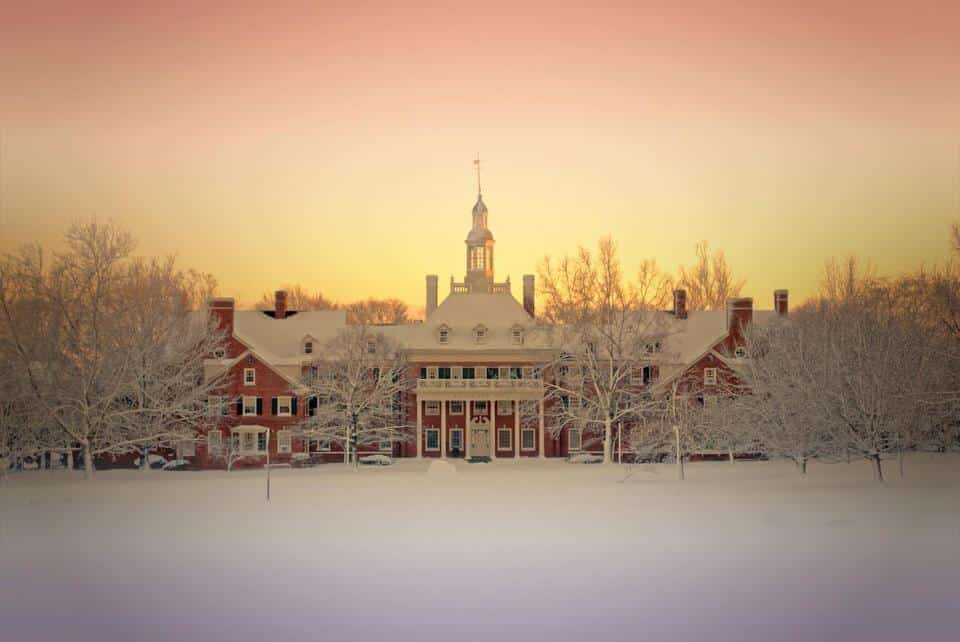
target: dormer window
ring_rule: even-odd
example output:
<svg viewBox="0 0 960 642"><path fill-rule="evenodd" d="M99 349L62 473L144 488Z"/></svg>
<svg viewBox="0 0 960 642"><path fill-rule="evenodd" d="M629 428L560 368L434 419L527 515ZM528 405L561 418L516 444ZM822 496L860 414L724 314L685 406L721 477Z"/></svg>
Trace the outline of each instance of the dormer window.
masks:
<svg viewBox="0 0 960 642"><path fill-rule="evenodd" d="M442 325L438 331L438 342L441 344L447 344L449 341L450 333L450 329L447 325Z"/></svg>
<svg viewBox="0 0 960 642"><path fill-rule="evenodd" d="M486 342L488 332L486 327L482 325L477 325L473 330L473 336L475 343L481 344Z"/></svg>
<svg viewBox="0 0 960 642"><path fill-rule="evenodd" d="M225 351L223 348L219 348L213 351L213 357L216 359L223 359L225 356Z"/></svg>
<svg viewBox="0 0 960 642"><path fill-rule="evenodd" d="M524 331L522 327L518 325L516 325L511 328L511 341L513 345L520 345L523 343L524 335Z"/></svg>

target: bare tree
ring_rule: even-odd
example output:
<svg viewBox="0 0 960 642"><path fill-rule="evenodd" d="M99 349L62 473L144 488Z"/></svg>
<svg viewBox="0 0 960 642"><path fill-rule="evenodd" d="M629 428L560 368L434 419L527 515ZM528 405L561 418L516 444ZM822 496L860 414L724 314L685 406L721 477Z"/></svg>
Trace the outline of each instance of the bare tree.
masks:
<svg viewBox="0 0 960 642"><path fill-rule="evenodd" d="M830 384L828 377L831 373L827 366L819 329L801 314L787 322L776 323L766 328L751 326L745 337L746 358L740 369L744 384L743 392L732 398L731 404L741 415L741 439L747 443L754 443L759 450L770 457L789 459L796 465L799 473L805 476L809 459L834 454L835 448L828 425L830 419L820 396Z"/></svg>
<svg viewBox="0 0 960 642"><path fill-rule="evenodd" d="M66 235L67 251L55 256L48 270L40 248L29 248L5 258L0 275L0 321L34 406L42 413L43 421L59 431L59 442L83 451L85 475L91 478L95 454L128 452L145 443L179 437L198 396L206 394L200 376L204 350L212 350L217 340L212 326L188 313L189 288L182 287L185 277L181 274L163 273L176 281L139 291L146 282L130 258L134 243L129 234L115 225L92 222L72 226Z"/></svg>
<svg viewBox="0 0 960 642"><path fill-rule="evenodd" d="M383 299L370 298L364 301L360 301L344 305L347 313L347 322L351 324L366 325L400 324L409 322L408 306L400 300L391 298Z"/></svg>
<svg viewBox="0 0 960 642"><path fill-rule="evenodd" d="M864 261L855 255L851 255L842 260L832 257L826 260L820 277L819 290L819 297L828 301L837 302L847 301L861 297L869 290L878 286L879 282L875 266L869 261Z"/></svg>
<svg viewBox="0 0 960 642"><path fill-rule="evenodd" d="M319 359L314 362L302 382L307 397L316 400L310 403L308 417L298 424L298 433L305 438L343 446L345 463L359 463L358 451L360 447L408 441L412 432L402 405L410 386L408 367L399 344L367 325L354 325L344 329L328 342Z"/></svg>
<svg viewBox="0 0 960 642"><path fill-rule="evenodd" d="M725 309L728 299L738 297L746 281L735 278L722 250L716 250L711 253L707 241L701 241L696 246L696 263L689 268L680 266L677 285L687 291L687 308L693 310Z"/></svg>
<svg viewBox="0 0 960 642"><path fill-rule="evenodd" d="M584 443L602 442L604 463L612 463L613 425L647 412L658 403L643 384L642 371L657 360L667 332L656 313L642 309L636 286L627 282L624 277L615 244L609 237L600 241L596 255L582 247L575 257L566 256L556 265L547 256L540 265L540 274L545 304L544 323L540 328L558 351L558 357L546 367L545 387L550 417L551 434L555 437L566 429L580 430Z"/></svg>
<svg viewBox="0 0 960 642"><path fill-rule="evenodd" d="M312 294L299 284L294 285L287 285L280 289L287 291L287 305L290 310L304 311L327 310L339 309L339 304L323 295L319 290ZM267 292L262 294L261 298L255 305L256 310L272 310L275 306L275 298L274 293Z"/></svg>

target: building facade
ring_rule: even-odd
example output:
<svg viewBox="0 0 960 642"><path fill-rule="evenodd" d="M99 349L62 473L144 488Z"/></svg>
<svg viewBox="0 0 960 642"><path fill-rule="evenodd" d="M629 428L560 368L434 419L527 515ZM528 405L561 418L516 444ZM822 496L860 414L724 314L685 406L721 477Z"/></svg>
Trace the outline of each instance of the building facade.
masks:
<svg viewBox="0 0 960 642"><path fill-rule="evenodd" d="M559 430L552 426L542 367L555 359L558 353L537 331L534 275L523 276L520 302L514 297L510 280L495 281L495 240L488 224L489 213L479 189L465 246L465 274L462 282L451 279L447 297L438 302L438 276L426 275L426 319L422 322L375 327L376 331L394 340L403 352L413 384L401 404L409 427L409 439L360 448L360 454L387 454L394 457L515 459L565 457L579 452L602 452L602 444L574 428ZM285 292L278 291L273 311L236 310L233 298L213 298L210 310L229 339L223 352L206 361L207 375L224 375L223 394L210 399L211 426L200 442L183 446L179 455L202 468L263 464L267 460L280 463L344 461L341 446L299 436L295 427L310 416L314 404L301 383L330 340L348 325L344 311L288 311ZM663 386L679 381L696 382L705 396L736 375L737 360L742 358L743 328L750 323L763 323L787 313L787 291L776 290L773 310L754 310L752 298L732 299L727 310L687 311L685 291L677 290L670 310L655 312L668 330L667 346L643 373L642 385Z"/></svg>

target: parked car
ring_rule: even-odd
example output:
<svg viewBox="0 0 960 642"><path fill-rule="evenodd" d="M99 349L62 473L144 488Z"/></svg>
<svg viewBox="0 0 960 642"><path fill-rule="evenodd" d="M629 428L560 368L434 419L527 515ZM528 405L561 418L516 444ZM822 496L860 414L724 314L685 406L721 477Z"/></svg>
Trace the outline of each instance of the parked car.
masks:
<svg viewBox="0 0 960 642"><path fill-rule="evenodd" d="M178 459L166 463L162 467L162 471L186 471L193 470L193 464L187 460L182 459Z"/></svg>

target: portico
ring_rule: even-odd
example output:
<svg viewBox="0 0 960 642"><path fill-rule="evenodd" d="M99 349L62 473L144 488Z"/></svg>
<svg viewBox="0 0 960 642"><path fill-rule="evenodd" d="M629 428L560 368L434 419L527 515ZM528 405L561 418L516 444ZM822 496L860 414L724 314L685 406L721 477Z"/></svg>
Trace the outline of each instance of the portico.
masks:
<svg viewBox="0 0 960 642"><path fill-rule="evenodd" d="M544 422L543 385L541 379L473 380L422 380L417 381L416 428L418 457L462 458L479 457L544 457Z"/></svg>

